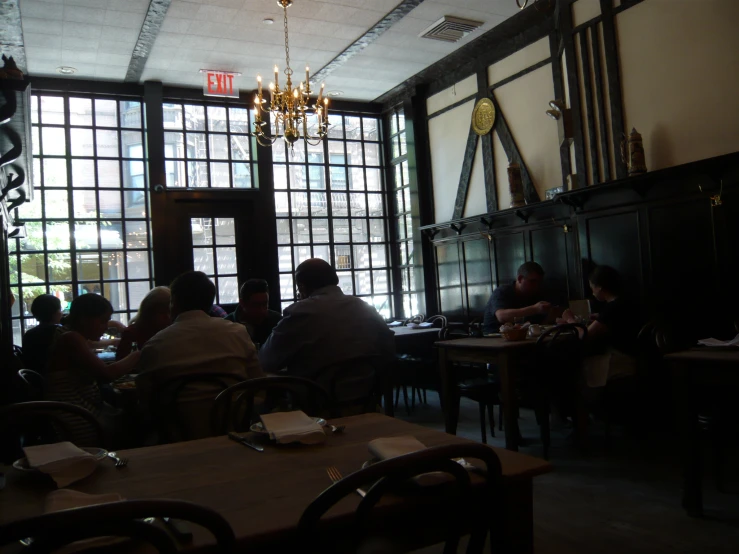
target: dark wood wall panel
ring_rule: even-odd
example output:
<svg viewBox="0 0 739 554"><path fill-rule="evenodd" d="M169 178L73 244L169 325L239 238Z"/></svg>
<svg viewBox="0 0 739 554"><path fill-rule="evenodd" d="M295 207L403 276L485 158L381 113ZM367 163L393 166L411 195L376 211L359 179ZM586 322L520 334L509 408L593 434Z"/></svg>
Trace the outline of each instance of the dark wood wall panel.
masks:
<svg viewBox="0 0 739 554"><path fill-rule="evenodd" d="M526 261L525 235L522 231L516 233L501 235L496 235L493 240L493 246L495 265L496 285L499 285L511 282L515 280L518 267Z"/></svg>
<svg viewBox="0 0 739 554"><path fill-rule="evenodd" d="M592 216L586 220L585 228L587 245L587 258L582 260L583 270L584 286L587 287L587 276L595 265L608 265L614 267L621 273L625 289L631 297L638 298L642 297L643 279L639 221L639 213L635 209L631 211Z"/></svg>
<svg viewBox="0 0 739 554"><path fill-rule="evenodd" d="M550 226L530 231L531 259L541 265L545 272L545 279L546 287L553 301L557 301L561 305L571 297L569 293L569 265L568 240L569 233L564 232L562 226Z"/></svg>
<svg viewBox="0 0 739 554"><path fill-rule="evenodd" d="M707 198L702 202L689 202L653 207L649 211L650 254L651 274L648 290L654 310L668 319L686 321L707 333L711 332L715 318L725 311L719 286L713 230L713 216L709 202Z"/></svg>
<svg viewBox="0 0 739 554"><path fill-rule="evenodd" d="M464 310L463 293L460 258L459 242L448 242L436 245L436 257L438 277L439 305L441 313L453 318L461 318L465 316Z"/></svg>
<svg viewBox="0 0 739 554"><path fill-rule="evenodd" d="M489 243L488 239L482 238L463 242L464 266L465 270L467 303L468 316L472 318L480 316L484 313L485 306L492 292L492 270Z"/></svg>

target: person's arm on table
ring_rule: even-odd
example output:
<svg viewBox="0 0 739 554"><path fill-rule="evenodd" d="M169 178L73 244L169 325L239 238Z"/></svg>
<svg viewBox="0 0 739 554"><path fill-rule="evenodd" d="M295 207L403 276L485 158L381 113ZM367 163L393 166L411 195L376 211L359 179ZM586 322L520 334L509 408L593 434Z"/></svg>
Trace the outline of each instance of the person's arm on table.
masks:
<svg viewBox="0 0 739 554"><path fill-rule="evenodd" d="M516 318L523 318L543 314L548 314L551 308L551 303L544 301L542 301L535 304L523 308L513 309L499 309L494 312L497 319L503 323L513 323Z"/></svg>

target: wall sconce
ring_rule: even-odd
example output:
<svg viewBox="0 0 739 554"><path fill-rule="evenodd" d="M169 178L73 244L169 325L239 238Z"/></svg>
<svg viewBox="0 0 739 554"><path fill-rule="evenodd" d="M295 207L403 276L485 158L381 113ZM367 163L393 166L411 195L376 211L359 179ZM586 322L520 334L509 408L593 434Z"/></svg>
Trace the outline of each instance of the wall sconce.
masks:
<svg viewBox="0 0 739 554"><path fill-rule="evenodd" d="M571 144L573 140L571 109L567 108L562 100L553 100L549 102L550 109L545 112L548 116L557 121L560 143L560 147Z"/></svg>

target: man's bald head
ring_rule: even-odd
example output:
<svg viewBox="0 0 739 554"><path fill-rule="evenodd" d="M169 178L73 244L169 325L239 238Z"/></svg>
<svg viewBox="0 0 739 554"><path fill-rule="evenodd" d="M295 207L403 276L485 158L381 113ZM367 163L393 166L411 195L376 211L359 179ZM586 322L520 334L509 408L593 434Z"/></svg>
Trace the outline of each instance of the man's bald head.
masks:
<svg viewBox="0 0 739 554"><path fill-rule="evenodd" d="M334 285L338 285L339 281L338 276L334 268L327 262L319 258L314 258L303 261L296 269L295 279L301 298L307 298L314 291L323 287Z"/></svg>

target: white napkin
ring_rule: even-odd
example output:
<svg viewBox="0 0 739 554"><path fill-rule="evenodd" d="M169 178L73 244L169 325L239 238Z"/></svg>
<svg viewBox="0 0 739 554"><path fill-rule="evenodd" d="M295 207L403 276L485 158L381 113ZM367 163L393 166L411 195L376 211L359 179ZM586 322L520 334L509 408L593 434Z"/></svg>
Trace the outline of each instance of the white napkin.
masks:
<svg viewBox="0 0 739 554"><path fill-rule="evenodd" d="M427 447L415 438L409 435L402 435L404 436L391 437L374 439L368 443L368 448L373 457L380 460L384 460L408 454L425 449Z"/></svg>
<svg viewBox="0 0 739 554"><path fill-rule="evenodd" d="M27 459L28 467L36 469L51 476L60 489L93 473L97 466L97 462L93 456L69 442L61 442L53 444L28 447L23 449Z"/></svg>
<svg viewBox="0 0 739 554"><path fill-rule="evenodd" d="M739 346L739 334L735 338L728 341L723 341L713 338L703 339L698 341L698 343L705 346L716 347L730 347Z"/></svg>
<svg viewBox="0 0 739 554"><path fill-rule="evenodd" d="M322 443L327 439L322 427L311 418L301 411L293 411L291 412L280 412L261 415L261 420L265 429L269 434L270 438L281 444L297 442L304 444L317 444Z"/></svg>
<svg viewBox="0 0 739 554"><path fill-rule="evenodd" d="M50 492L47 496L45 502L45 513L47 513L93 505L122 501L123 497L117 493L111 493L95 495L88 494L69 489L60 489Z"/></svg>

